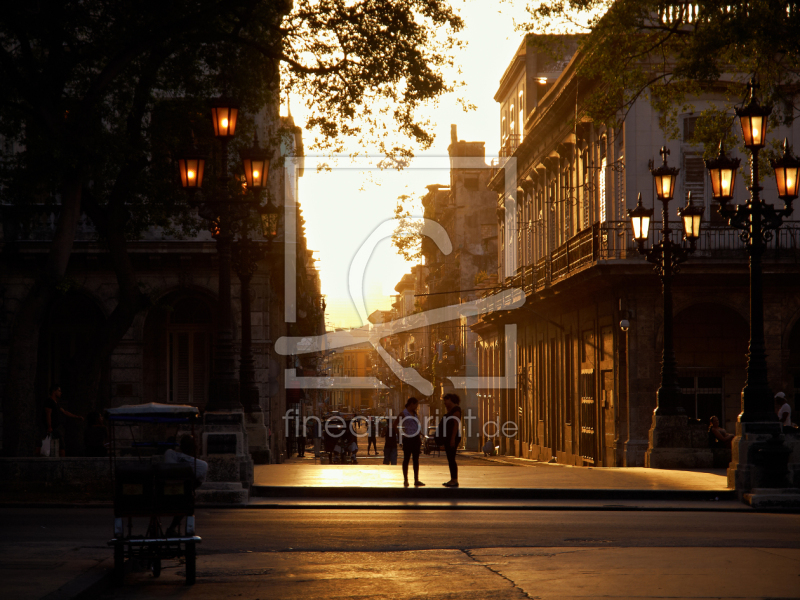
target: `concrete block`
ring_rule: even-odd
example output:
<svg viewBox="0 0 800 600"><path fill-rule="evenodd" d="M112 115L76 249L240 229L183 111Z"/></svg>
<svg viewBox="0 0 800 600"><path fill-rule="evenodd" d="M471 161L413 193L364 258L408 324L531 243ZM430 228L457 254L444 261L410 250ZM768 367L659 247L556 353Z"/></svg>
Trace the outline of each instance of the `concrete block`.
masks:
<svg viewBox="0 0 800 600"><path fill-rule="evenodd" d="M743 497L744 501L752 507L758 509L796 509L800 508L800 489L796 488L784 489L762 488L755 488L749 493L745 493Z"/></svg>
<svg viewBox="0 0 800 600"><path fill-rule="evenodd" d="M714 460L713 453L710 449L686 448L652 448L647 451L645 458L645 466L650 468L665 469L697 469L712 468Z"/></svg>

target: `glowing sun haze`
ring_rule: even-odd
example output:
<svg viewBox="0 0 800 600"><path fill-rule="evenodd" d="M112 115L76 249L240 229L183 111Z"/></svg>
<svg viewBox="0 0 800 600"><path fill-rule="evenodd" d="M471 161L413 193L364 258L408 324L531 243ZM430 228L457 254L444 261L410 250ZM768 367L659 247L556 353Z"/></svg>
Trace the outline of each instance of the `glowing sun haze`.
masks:
<svg viewBox="0 0 800 600"><path fill-rule="evenodd" d="M454 93L441 97L436 106L428 107L423 114L430 119L436 138L431 148L417 157L409 167L401 171L374 168L365 160L351 161L349 157L340 157L330 171L316 171L319 163L331 164L330 158L307 155L304 176L300 179L299 197L304 216L309 249L315 250L321 275L322 293L326 295L328 330L337 327L357 327L362 325L348 292L348 271L352 259L365 239L383 222L392 218L399 195L423 196L426 184L449 184L447 152L451 124L457 124L459 139L486 142L487 164L497 153L499 142L499 107L493 99L500 78L522 40L522 33L514 31L514 23L526 20L525 2L499 4L483 0L452 3L465 21L465 28L461 35L469 44L455 54L455 63L462 73L448 73L449 77L466 83ZM368 312L389 308L395 285L412 266L396 253L389 240L384 240L376 249L366 269L363 287ZM296 124L303 128L306 119L301 97L291 100L291 110ZM460 97L477 106L477 110L465 112L456 100ZM287 114L287 107L282 107L282 114Z"/></svg>

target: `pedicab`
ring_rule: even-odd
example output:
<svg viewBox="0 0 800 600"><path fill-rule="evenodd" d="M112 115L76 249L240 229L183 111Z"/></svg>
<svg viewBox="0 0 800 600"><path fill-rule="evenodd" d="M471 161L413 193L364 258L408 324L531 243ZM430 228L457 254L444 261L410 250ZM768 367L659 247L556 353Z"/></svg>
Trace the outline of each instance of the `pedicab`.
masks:
<svg viewBox="0 0 800 600"><path fill-rule="evenodd" d="M159 434L175 426L176 433L179 428L189 426L194 440L194 425L199 419L199 410L193 406L150 403L107 409L111 432L111 450L110 455L114 494L114 538L107 543L114 548L114 567L115 577L119 583L123 582L126 559L147 565L156 577L160 576L162 560L184 558L186 583L190 585L196 582L196 545L203 540L195 534L194 493L197 476L197 458L191 463L164 463L162 453L177 446L175 439L136 440L135 429L142 431L150 426ZM185 519L185 534L180 536L180 531L164 533L160 521L162 517L181 517ZM147 526L141 534L134 531L134 519L147 520ZM123 451L136 456L137 461L116 461ZM127 427L131 437L125 440L116 432L119 427Z"/></svg>
<svg viewBox="0 0 800 600"><path fill-rule="evenodd" d="M355 463L356 459L350 449L355 439L350 428L351 419L335 416L325 422L323 429L324 452L328 453L329 461L330 464L337 463L341 464L350 463Z"/></svg>

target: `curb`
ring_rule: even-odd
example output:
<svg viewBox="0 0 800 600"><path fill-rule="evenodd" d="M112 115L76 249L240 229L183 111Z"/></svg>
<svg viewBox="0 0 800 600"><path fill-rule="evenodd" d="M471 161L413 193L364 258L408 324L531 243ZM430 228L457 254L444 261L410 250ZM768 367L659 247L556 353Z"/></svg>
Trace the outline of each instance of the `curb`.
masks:
<svg viewBox="0 0 800 600"><path fill-rule="evenodd" d="M636 500L679 501L698 501L737 500L736 492L728 489L716 490L665 490L572 488L568 489L550 488L416 488L326 487L272 486L252 485L250 491L250 498L289 498L361 500L403 500L408 501L423 500Z"/></svg>
<svg viewBox="0 0 800 600"><path fill-rule="evenodd" d="M114 581L113 572L113 558L107 558L88 571L73 579L55 591L43 596L40 600L87 600L96 598L103 592L112 586Z"/></svg>

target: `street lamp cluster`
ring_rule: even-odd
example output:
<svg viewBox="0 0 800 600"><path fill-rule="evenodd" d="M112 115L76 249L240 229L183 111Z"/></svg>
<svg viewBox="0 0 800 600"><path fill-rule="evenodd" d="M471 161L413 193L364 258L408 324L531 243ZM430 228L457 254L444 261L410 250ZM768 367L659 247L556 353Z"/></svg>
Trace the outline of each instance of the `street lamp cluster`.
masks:
<svg viewBox="0 0 800 600"><path fill-rule="evenodd" d="M269 153L259 147L257 134L252 147L240 152L246 191L252 192L252 197L246 193L236 197L229 192L228 145L235 135L239 113L239 104L224 95L211 103L211 115L215 137L221 142L221 170L219 191L196 202L195 193L202 188L206 167L206 155L194 147L185 150L178 158L181 186L190 193L191 202L198 204L200 216L210 221L219 256L219 318L208 406L209 410L245 410L249 412L260 412L260 406L255 378L250 335L250 280L256 269L256 263L264 257L264 251L248 238L246 229L242 230L239 242L233 242L237 231L236 223L247 218L253 205L262 214L263 236L271 242L278 235L279 211L268 201L261 206L260 195L268 181L270 159ZM236 377L231 308L231 276L232 260L242 284L243 331L239 381Z"/></svg>
<svg viewBox="0 0 800 600"><path fill-rule="evenodd" d="M768 386L763 313L763 287L761 257L773 233L792 212L792 201L797 198L800 175L800 160L793 156L788 143L784 141L783 156L770 162L775 174L778 196L784 203L784 208L778 209L764 202L760 195L758 153L765 146L768 122L773 107L759 105L755 97L756 84L750 81L748 103L735 111L740 123L745 148L750 152L751 172L750 198L743 205L731 205L740 159L727 156L721 142L718 157L705 161L711 183L713 199L719 203L719 212L730 226L742 232L750 262L750 343L748 356L747 381L742 393L742 412L739 417L740 422L775 421L772 394ZM668 205L673 198L678 169L667 166L668 149L661 147L663 165L656 169L651 168L657 197L663 203L662 240L647 250L645 246L654 210L643 207L640 193L637 206L629 212L633 234L639 250L656 268L662 279L664 295L664 342L661 386L658 392L657 415L676 415L682 413L672 337L672 306L671 279L678 267L695 250L703 218L703 207L694 205L689 192L686 206L677 210L683 222L683 237L688 246L670 240Z"/></svg>

